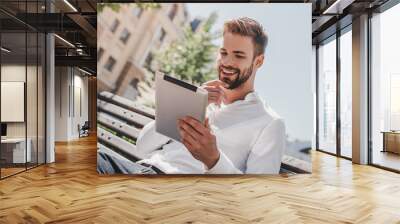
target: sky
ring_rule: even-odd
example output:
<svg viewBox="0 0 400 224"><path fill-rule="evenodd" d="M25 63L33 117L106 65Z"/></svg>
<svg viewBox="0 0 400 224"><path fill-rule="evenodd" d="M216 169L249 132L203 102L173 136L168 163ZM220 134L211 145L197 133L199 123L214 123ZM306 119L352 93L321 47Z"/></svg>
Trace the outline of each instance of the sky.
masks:
<svg viewBox="0 0 400 224"><path fill-rule="evenodd" d="M225 20L238 17L245 16L252 18L260 22L266 30L269 40L266 52L264 64L256 74L255 86L256 90L269 106L285 120L286 131L289 136L303 140L312 140L314 126L313 117L314 115L312 65L311 59L312 55L311 36L311 4L287 3L209 3L188 3L187 8L191 18L201 17L204 18L214 11L218 13L218 19L213 29L216 30L221 30ZM221 45L223 39L218 39L215 44Z"/></svg>

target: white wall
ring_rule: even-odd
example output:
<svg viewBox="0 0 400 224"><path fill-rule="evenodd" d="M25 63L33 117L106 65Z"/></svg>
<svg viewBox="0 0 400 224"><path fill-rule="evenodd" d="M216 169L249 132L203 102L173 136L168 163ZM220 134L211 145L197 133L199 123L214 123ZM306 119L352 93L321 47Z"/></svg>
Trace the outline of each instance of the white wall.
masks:
<svg viewBox="0 0 400 224"><path fill-rule="evenodd" d="M7 82L8 81L12 82L16 81L21 82L26 82L25 77L27 71L29 75L30 74L35 71L36 67L31 66L25 67L25 65L10 64L8 65L1 65L1 81ZM26 122L7 122L7 137L25 137L25 130ZM29 88L28 90L32 90L33 92L28 91L27 96L28 97L27 102L30 103L35 100L32 99L36 97L36 89ZM27 113L29 123L34 120L36 121L36 114ZM33 127L33 124L29 124L28 127L29 128ZM6 110L9 108L1 108L1 110ZM29 80L30 84L32 85L32 80ZM36 80L33 84L36 85ZM30 133L28 132L28 138ZM36 103L35 106L36 108Z"/></svg>
<svg viewBox="0 0 400 224"><path fill-rule="evenodd" d="M88 81L87 77L83 77L81 72L75 68L67 67L56 67L55 98L55 141L68 141L79 138L78 125L83 125L88 119ZM82 112L80 113L79 106L81 105Z"/></svg>
<svg viewBox="0 0 400 224"><path fill-rule="evenodd" d="M38 157L40 163L44 162L45 139L44 138L45 132L44 128L45 124L44 106L45 95L43 75L41 66L37 67L23 64L3 64L1 67L1 82L22 82L26 83L26 102L22 102L22 107L18 108L13 108L9 106L4 106L2 101L2 108L1 106L2 113L18 113L12 110L16 110L24 116L25 112L27 117L22 119L22 122L7 122L7 137L12 138L24 138L25 134L29 140L30 138L32 156L34 163ZM18 92L23 95L24 93L24 89L22 89ZM2 94L11 94L3 91L6 89L2 89ZM8 98L7 95L2 95L2 98Z"/></svg>
<svg viewBox="0 0 400 224"><path fill-rule="evenodd" d="M68 68L66 67L56 67L55 70L55 141L68 141L68 118L69 114L68 109L68 99L69 101L68 90L69 81Z"/></svg>
<svg viewBox="0 0 400 224"><path fill-rule="evenodd" d="M71 109L76 111L73 114L72 112L73 118L71 121L72 130L71 131L71 135L75 138L79 137L78 128L77 129L78 124L83 125L85 121L88 121L88 79L87 77L83 77L75 73L74 78L74 89L75 89L73 98L75 99L75 107ZM79 100L82 101L79 104ZM77 92L80 90L80 93ZM81 112L78 110L81 109ZM80 100L79 98L79 94L80 96Z"/></svg>
<svg viewBox="0 0 400 224"><path fill-rule="evenodd" d="M25 79L26 69L25 65L13 65L9 64L11 65L2 65L1 68L1 81L14 81L23 82L27 81ZM7 136L10 137L25 137L25 122L11 122L7 123ZM1 110L7 110L7 108L1 108ZM30 69L29 66L28 69Z"/></svg>

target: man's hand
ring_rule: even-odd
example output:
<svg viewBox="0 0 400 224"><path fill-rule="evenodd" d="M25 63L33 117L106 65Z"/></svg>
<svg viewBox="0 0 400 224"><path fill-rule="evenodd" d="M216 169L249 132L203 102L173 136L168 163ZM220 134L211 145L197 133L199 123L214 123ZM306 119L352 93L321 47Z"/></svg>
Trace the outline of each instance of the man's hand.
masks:
<svg viewBox="0 0 400 224"><path fill-rule="evenodd" d="M228 86L229 85L219 80L213 80L208 82L207 82L202 85L203 88L208 91L208 104L213 103L217 104L215 105L220 105L221 103L225 98L225 93L224 88L227 88Z"/></svg>
<svg viewBox="0 0 400 224"><path fill-rule="evenodd" d="M193 157L202 162L210 169L216 164L219 159L220 154L217 148L215 135L212 134L208 124L208 117L204 124L193 118L188 116L178 120L178 129L181 136L182 142L193 156Z"/></svg>

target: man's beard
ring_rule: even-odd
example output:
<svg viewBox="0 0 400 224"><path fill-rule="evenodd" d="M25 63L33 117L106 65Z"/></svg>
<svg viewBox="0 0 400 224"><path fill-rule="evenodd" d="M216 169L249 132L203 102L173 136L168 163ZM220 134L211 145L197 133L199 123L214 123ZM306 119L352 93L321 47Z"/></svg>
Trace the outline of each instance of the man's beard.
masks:
<svg viewBox="0 0 400 224"><path fill-rule="evenodd" d="M232 67L227 67L220 65L219 69L219 79L223 82L229 85L227 88L228 89L232 90L238 88L248 80L252 74L253 70L253 63L251 66L243 70L243 72L240 71L240 69ZM221 75L222 71L221 67L228 70L234 70L235 72L236 77L233 81L227 77L222 77Z"/></svg>

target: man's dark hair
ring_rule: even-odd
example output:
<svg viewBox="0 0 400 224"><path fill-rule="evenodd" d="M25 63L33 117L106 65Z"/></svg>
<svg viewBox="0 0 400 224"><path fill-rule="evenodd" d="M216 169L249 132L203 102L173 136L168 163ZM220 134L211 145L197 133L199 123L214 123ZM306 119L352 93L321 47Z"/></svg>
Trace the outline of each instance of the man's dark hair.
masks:
<svg viewBox="0 0 400 224"><path fill-rule="evenodd" d="M234 34L238 34L238 35L251 37L254 45L254 57L258 56L259 55L264 54L266 46L267 46L268 38L266 33L263 28L261 24L254 20L250 18L246 17L240 17L240 18L229 20L224 23L224 35L226 31Z"/></svg>

